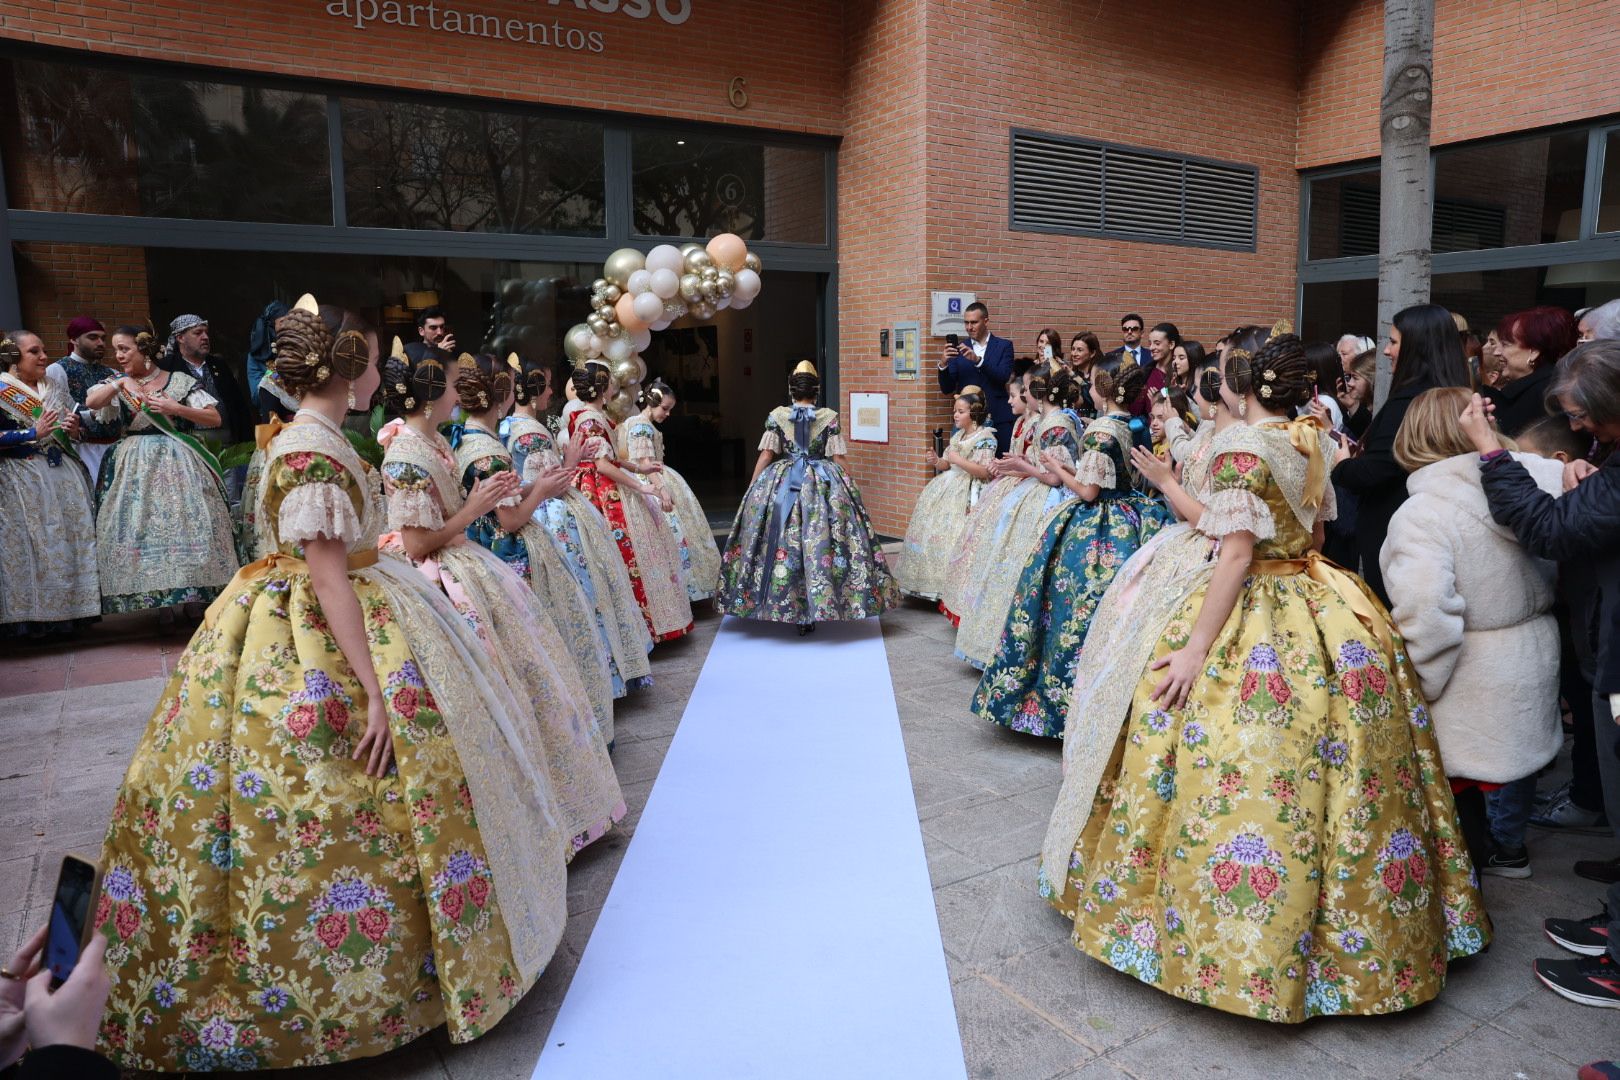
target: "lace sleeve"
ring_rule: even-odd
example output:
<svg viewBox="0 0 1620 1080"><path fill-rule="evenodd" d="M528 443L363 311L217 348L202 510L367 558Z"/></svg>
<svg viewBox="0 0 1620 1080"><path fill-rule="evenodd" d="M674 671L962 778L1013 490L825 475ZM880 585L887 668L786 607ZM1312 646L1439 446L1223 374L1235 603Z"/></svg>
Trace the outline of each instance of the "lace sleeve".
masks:
<svg viewBox="0 0 1620 1080"><path fill-rule="evenodd" d="M993 462L996 456L997 444L993 434L988 438L976 439L971 445L971 449L966 456L968 461L976 465L987 466Z"/></svg>
<svg viewBox="0 0 1620 1080"><path fill-rule="evenodd" d="M1215 539L1234 532L1245 531L1252 533L1259 542L1275 537L1275 520L1261 494L1270 482L1268 468L1256 454L1243 452L1220 454L1212 468L1212 490L1198 524L1198 530Z"/></svg>
<svg viewBox="0 0 1620 1080"><path fill-rule="evenodd" d="M188 392L181 403L188 407L201 409L213 407L218 405L218 400L203 389L200 385L196 385L193 389Z"/></svg>
<svg viewBox="0 0 1620 1080"><path fill-rule="evenodd" d="M443 527L444 521L440 502L427 472L418 466L405 462L385 462L382 470L385 483L388 527L395 530L408 527L436 530Z"/></svg>
<svg viewBox="0 0 1620 1080"><path fill-rule="evenodd" d="M783 451L783 442L773 416L767 422L765 430L757 449L780 455Z"/></svg>
<svg viewBox="0 0 1620 1080"><path fill-rule="evenodd" d="M350 491L356 481L337 461L323 454L308 452L286 454L279 460L274 481L285 492L277 520L276 535L282 543L299 544L318 538L338 540L350 545L361 537L361 525Z"/></svg>
<svg viewBox="0 0 1620 1080"><path fill-rule="evenodd" d="M626 455L630 461L652 460L657 461L658 455L651 429L645 425L638 425L629 429L627 436Z"/></svg>
<svg viewBox="0 0 1620 1080"><path fill-rule="evenodd" d="M848 452L847 439L841 432L835 430L828 435L825 452L828 457L846 456Z"/></svg>
<svg viewBox="0 0 1620 1080"><path fill-rule="evenodd" d="M1082 454L1076 472L1076 479L1079 483L1093 485L1106 489L1114 487L1117 481L1115 466L1111 458L1100 450L1087 448Z"/></svg>

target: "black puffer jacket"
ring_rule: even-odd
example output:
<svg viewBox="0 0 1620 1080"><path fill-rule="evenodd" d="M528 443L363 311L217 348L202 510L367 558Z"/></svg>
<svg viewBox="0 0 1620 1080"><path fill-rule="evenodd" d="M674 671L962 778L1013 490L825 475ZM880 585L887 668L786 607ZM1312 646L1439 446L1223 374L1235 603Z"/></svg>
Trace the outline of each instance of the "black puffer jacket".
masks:
<svg viewBox="0 0 1620 1080"><path fill-rule="evenodd" d="M1482 484L1496 522L1512 529L1527 553L1556 561L1574 588L1592 593L1593 620L1589 629L1596 658L1594 689L1604 695L1620 693L1620 538L1620 455L1611 456L1602 468L1557 499L1542 491L1522 465L1503 454L1481 469Z"/></svg>

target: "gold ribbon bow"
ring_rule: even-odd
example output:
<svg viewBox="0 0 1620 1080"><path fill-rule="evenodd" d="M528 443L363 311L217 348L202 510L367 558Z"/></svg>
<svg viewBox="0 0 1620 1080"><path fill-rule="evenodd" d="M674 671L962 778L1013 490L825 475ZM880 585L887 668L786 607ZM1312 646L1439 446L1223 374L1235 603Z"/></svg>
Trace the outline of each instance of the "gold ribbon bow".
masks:
<svg viewBox="0 0 1620 1080"><path fill-rule="evenodd" d="M277 416L272 416L267 423L255 426L255 443L259 450L267 450L270 443L287 425Z"/></svg>
<svg viewBox="0 0 1620 1080"><path fill-rule="evenodd" d="M263 558L242 567L206 610L203 624L212 629L225 608L239 592L253 582L278 570L285 574L308 573L307 560L273 551ZM375 565L379 560L378 549L366 548L349 554L347 562L351 572ZM261 430L270 425L262 425Z"/></svg>
<svg viewBox="0 0 1620 1080"><path fill-rule="evenodd" d="M1318 418L1313 415L1307 415L1288 422L1287 427L1291 445L1307 459L1307 478L1302 500L1305 505L1314 509L1320 506L1325 495L1326 477L1326 463L1321 452L1320 434L1325 429Z"/></svg>
<svg viewBox="0 0 1620 1080"><path fill-rule="evenodd" d="M1304 572L1313 580L1333 590L1381 645L1385 658L1393 665L1395 652L1389 617L1370 600L1357 579L1313 549L1300 559L1255 560L1251 565L1250 574L1281 576Z"/></svg>

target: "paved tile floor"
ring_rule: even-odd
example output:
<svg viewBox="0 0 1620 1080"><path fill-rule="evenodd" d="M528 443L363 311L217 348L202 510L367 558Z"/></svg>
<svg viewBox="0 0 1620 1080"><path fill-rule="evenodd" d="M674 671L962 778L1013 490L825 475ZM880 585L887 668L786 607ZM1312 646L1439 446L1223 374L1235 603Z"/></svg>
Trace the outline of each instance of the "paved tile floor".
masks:
<svg viewBox="0 0 1620 1080"><path fill-rule="evenodd" d="M1324 1020L1287 1028L1227 1016L1176 1001L1083 956L1068 944L1064 922L1033 893L1035 858L1059 780L1059 747L974 721L966 711L976 674L951 658L951 629L937 614L916 603L884 617L885 637L970 1075L976 1078L1369 1076L1465 1077L1471 1080L1569 1078L1584 1061L1620 1054L1620 1028L1614 1013L1565 1003L1533 980L1530 959L1559 952L1540 935L1543 916L1589 914L1599 903L1598 889L1569 872L1573 859L1611 853L1607 839L1532 833L1533 879L1486 882L1498 939L1488 954L1456 970L1439 1002L1392 1018ZM148 623L126 618L103 625L84 646L0 657L0 951L7 952L44 918L58 857L66 850L96 852L118 780L185 634L156 636ZM705 614L690 639L658 648L653 661L658 686L620 706L614 756L631 810L624 828L583 852L570 870L569 924L562 949L519 1009L483 1040L453 1047L440 1031L388 1056L354 1064L285 1074L316 1080L344 1078L526 1080L572 976L717 628L718 619Z"/></svg>

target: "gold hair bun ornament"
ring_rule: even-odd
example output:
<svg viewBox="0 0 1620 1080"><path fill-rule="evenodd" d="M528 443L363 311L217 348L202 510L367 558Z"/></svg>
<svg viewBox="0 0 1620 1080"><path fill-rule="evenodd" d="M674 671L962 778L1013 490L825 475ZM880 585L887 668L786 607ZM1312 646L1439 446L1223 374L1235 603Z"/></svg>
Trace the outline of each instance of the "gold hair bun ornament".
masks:
<svg viewBox="0 0 1620 1080"><path fill-rule="evenodd" d="M371 354L370 345L364 334L357 330L349 329L341 332L334 343L331 352L333 364L340 377L351 381L363 374L371 365Z"/></svg>
<svg viewBox="0 0 1620 1080"><path fill-rule="evenodd" d="M476 361L470 354L463 352L458 357L456 363L458 375L462 372L470 371L476 373L478 370Z"/></svg>
<svg viewBox="0 0 1620 1080"><path fill-rule="evenodd" d="M792 374L795 376L805 374L819 378L819 374L813 362L809 360L803 360L793 370Z"/></svg>
<svg viewBox="0 0 1620 1080"><path fill-rule="evenodd" d="M406 353L400 337L397 335L393 337L390 354L390 358L408 362L408 357Z"/></svg>
<svg viewBox="0 0 1620 1080"><path fill-rule="evenodd" d="M521 373L522 369L522 365L517 353L511 352L506 359L507 366L515 372Z"/></svg>
<svg viewBox="0 0 1620 1080"><path fill-rule="evenodd" d="M958 396L973 395L983 395L982 388L975 384L971 384L962 388Z"/></svg>
<svg viewBox="0 0 1620 1080"><path fill-rule="evenodd" d="M1291 320L1287 318L1283 318L1276 321L1273 325L1270 332L1270 337L1275 337L1293 333L1293 324Z"/></svg>
<svg viewBox="0 0 1620 1080"><path fill-rule="evenodd" d="M299 297L293 306L295 310L302 310L315 315L319 315L319 305L311 293L305 293Z"/></svg>

